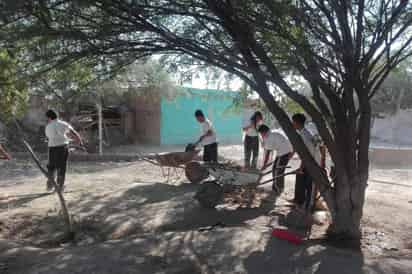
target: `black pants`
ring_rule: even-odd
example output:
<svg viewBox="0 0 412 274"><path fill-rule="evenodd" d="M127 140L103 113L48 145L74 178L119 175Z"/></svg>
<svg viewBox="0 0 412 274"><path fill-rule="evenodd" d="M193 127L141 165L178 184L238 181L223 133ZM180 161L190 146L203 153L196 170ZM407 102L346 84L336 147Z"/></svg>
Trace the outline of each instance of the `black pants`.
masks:
<svg viewBox="0 0 412 274"><path fill-rule="evenodd" d="M297 205L302 206L304 206L306 210L311 210L312 204L312 200L313 180L312 178L309 174L305 168L302 173L296 175L295 192L295 197L294 199Z"/></svg>
<svg viewBox="0 0 412 274"><path fill-rule="evenodd" d="M281 155L275 158L272 171L273 178L275 178L273 182L272 189L277 191L279 194L283 192L285 184L285 178L284 176L280 177L277 177L284 174L289 161L289 153L286 154L282 155Z"/></svg>
<svg viewBox="0 0 412 274"><path fill-rule="evenodd" d="M216 162L217 164L218 158L218 145L216 142L208 145L206 145L204 146L203 157L203 161L206 162Z"/></svg>
<svg viewBox="0 0 412 274"><path fill-rule="evenodd" d="M67 146L60 146L56 147L49 147L48 158L48 164L47 166L49 174L54 179L57 171L57 179L56 181L59 186L63 186L64 184L67 165L68 155L69 155L68 148ZM48 180L48 187L52 187L52 183Z"/></svg>
<svg viewBox="0 0 412 274"><path fill-rule="evenodd" d="M258 136L250 136L246 135L244 141L244 154L245 162L244 167L249 167L256 168L257 164L258 157L259 151L259 140Z"/></svg>

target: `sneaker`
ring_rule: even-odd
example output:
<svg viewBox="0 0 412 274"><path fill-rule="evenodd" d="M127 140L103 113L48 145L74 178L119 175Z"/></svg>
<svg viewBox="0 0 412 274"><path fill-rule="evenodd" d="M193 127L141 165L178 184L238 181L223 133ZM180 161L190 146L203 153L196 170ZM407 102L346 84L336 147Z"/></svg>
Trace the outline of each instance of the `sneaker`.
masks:
<svg viewBox="0 0 412 274"><path fill-rule="evenodd" d="M60 192L63 193L65 188L65 186L63 185L59 185Z"/></svg>
<svg viewBox="0 0 412 274"><path fill-rule="evenodd" d="M46 187L46 191L53 191L54 187L52 183L49 181L47 181Z"/></svg>
<svg viewBox="0 0 412 274"><path fill-rule="evenodd" d="M272 191L273 190L279 193L280 194L284 192L284 188L280 187L276 185L273 185L272 187Z"/></svg>
<svg viewBox="0 0 412 274"><path fill-rule="evenodd" d="M275 193L276 195L280 195L281 194L281 190L277 187L279 186L273 185L272 184L272 189Z"/></svg>

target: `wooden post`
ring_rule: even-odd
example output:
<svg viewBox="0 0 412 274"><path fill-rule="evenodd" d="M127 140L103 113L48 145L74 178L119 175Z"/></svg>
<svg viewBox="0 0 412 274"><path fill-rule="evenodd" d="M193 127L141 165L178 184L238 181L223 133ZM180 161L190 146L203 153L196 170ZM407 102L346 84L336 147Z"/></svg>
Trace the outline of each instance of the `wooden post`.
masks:
<svg viewBox="0 0 412 274"><path fill-rule="evenodd" d="M102 107L101 103L97 103L96 106L97 106L98 118L98 133L99 151L99 155L102 155L103 153L103 122Z"/></svg>

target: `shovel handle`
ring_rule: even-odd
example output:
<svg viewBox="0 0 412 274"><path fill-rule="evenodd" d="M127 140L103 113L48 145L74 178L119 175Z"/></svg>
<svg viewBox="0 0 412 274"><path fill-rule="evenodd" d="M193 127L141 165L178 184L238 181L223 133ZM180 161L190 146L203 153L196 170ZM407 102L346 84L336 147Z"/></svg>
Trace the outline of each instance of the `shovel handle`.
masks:
<svg viewBox="0 0 412 274"><path fill-rule="evenodd" d="M298 169L290 172L285 173L281 175L276 176L270 179L264 180L266 181L260 182L260 180L261 178L258 179L257 185L261 185L266 184L270 182L272 182L277 179L283 177L290 175L297 174L300 172Z"/></svg>
<svg viewBox="0 0 412 274"><path fill-rule="evenodd" d="M273 171L271 170L267 171L266 171L260 174L261 176L262 177L266 175L271 173ZM280 166L275 168L276 169L281 169L285 168L283 169L290 168L290 166Z"/></svg>

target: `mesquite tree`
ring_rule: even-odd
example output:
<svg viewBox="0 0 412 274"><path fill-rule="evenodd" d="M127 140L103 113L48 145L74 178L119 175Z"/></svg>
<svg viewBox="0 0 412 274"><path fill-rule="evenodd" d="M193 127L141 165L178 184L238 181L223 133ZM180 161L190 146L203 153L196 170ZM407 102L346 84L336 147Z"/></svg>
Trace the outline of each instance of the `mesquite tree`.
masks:
<svg viewBox="0 0 412 274"><path fill-rule="evenodd" d="M88 1L41 0L18 4L11 0L3 8L2 41L7 47L16 41L24 41L32 48L47 48L43 57L31 61L38 67L60 65L75 60L89 59L133 60L155 54L171 54L218 67L239 77L258 93L283 128L322 192L332 212L333 222L329 231L334 234L354 238L360 237L360 224L368 179L371 108L370 100L390 71L411 54L412 5L406 0L253 0L246 1L224 0L109 0ZM270 85L276 85L284 94L297 103L311 116L329 152L336 169L336 178L333 183L315 161L294 129L288 116L275 100L269 89ZM309 98L302 95L287 82L285 75L292 71L309 83L313 95ZM53 47L47 47L49 41L53 41Z"/></svg>

